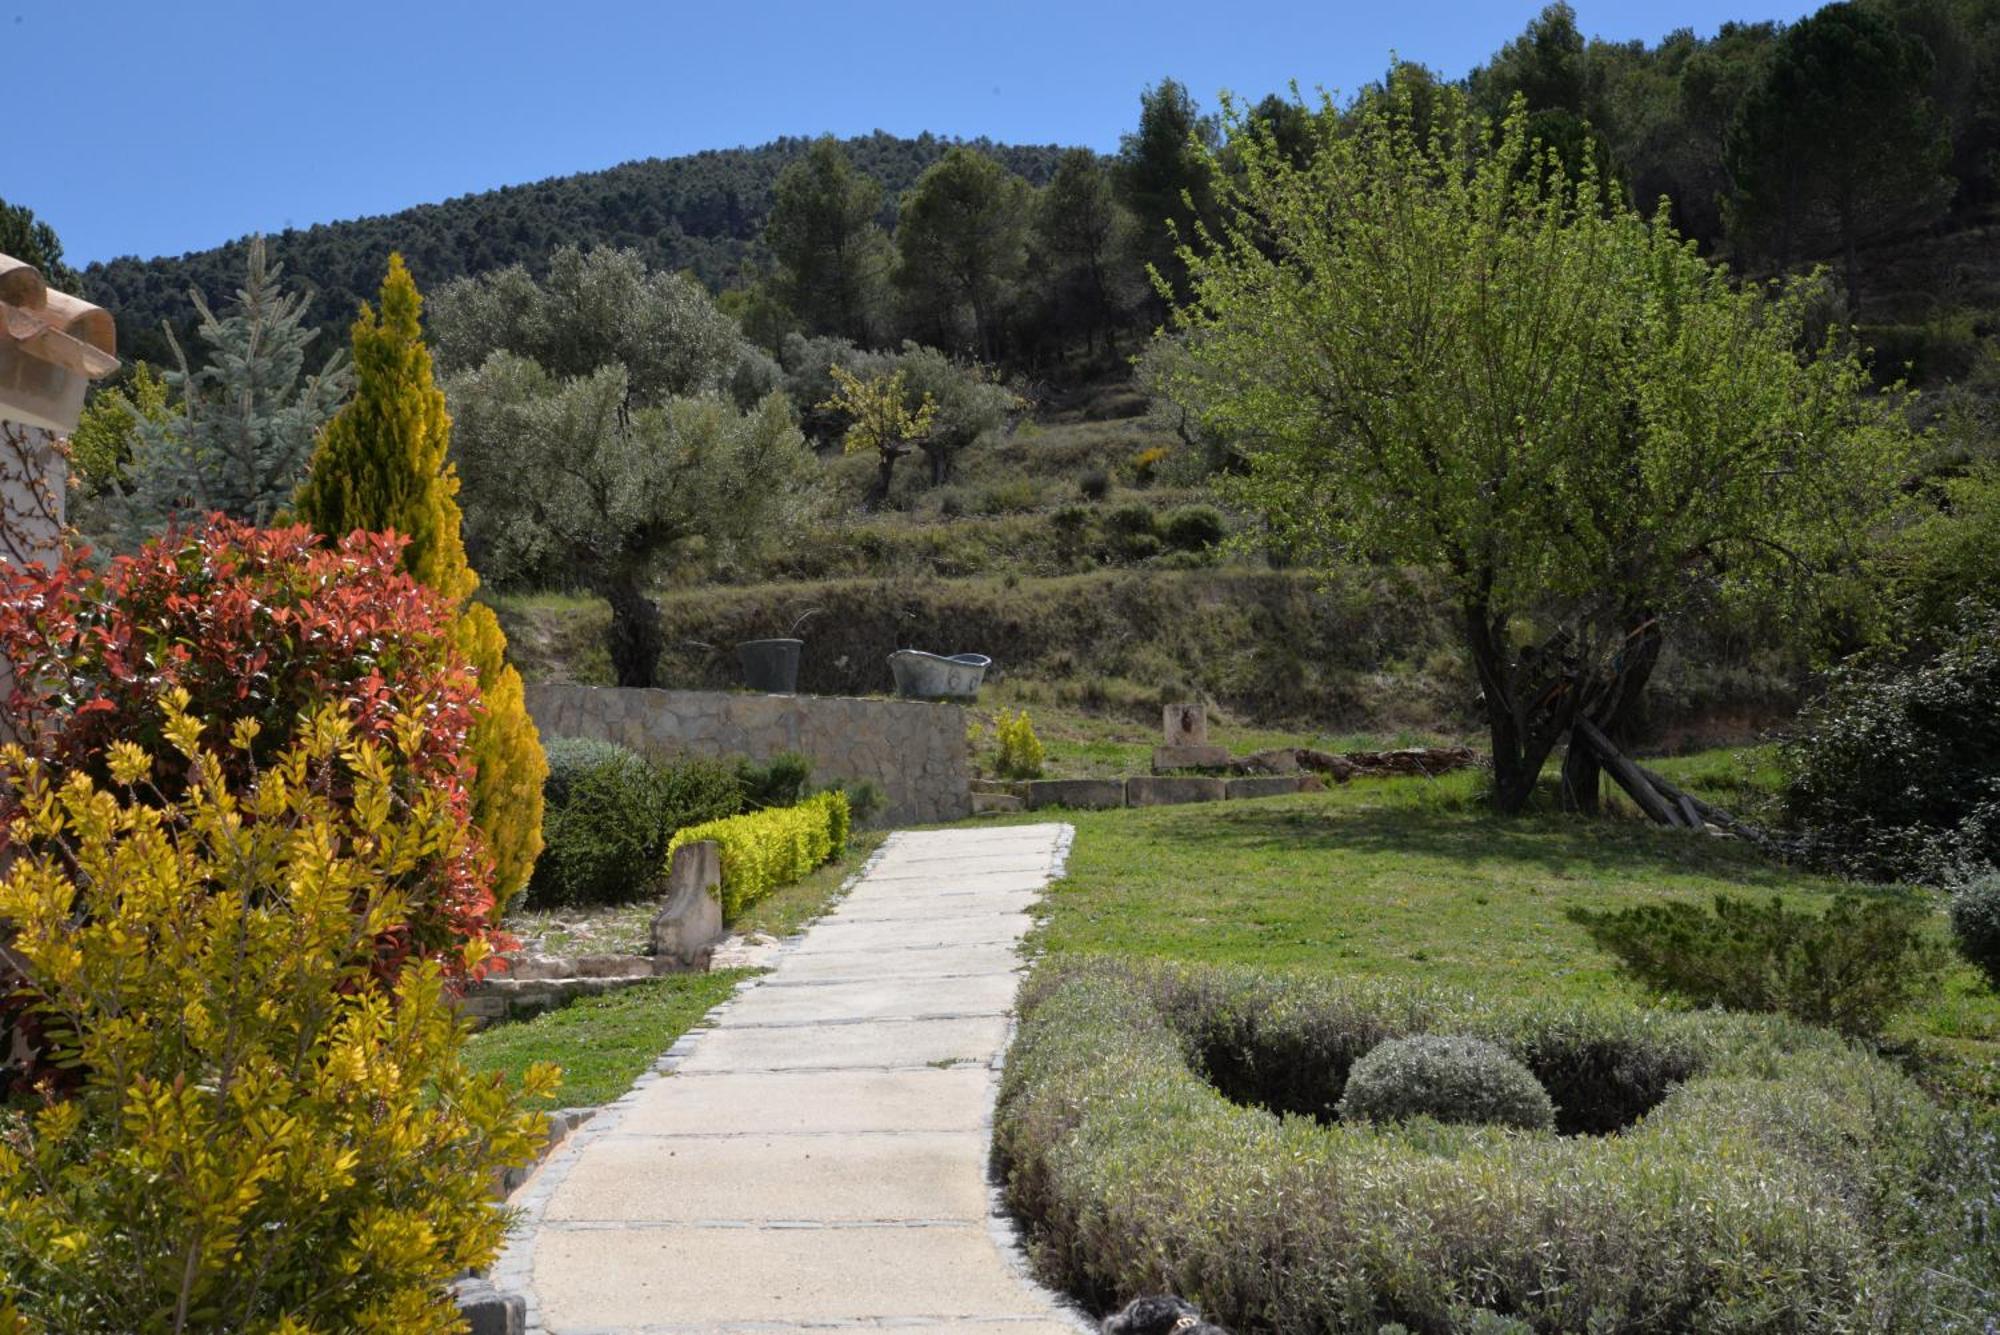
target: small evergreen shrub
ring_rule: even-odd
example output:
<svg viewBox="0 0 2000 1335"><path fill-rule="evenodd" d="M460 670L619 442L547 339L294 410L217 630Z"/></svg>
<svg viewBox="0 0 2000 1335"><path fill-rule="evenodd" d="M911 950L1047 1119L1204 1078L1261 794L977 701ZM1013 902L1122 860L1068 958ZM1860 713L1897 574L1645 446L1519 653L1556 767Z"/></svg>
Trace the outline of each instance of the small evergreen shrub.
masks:
<svg viewBox="0 0 2000 1335"><path fill-rule="evenodd" d="M1141 535L1157 536L1157 527L1154 512L1150 507L1136 502L1115 506L1104 515L1104 528L1109 533L1123 538Z"/></svg>
<svg viewBox="0 0 2000 1335"><path fill-rule="evenodd" d="M1178 551L1201 552L1214 547L1223 540L1227 532L1225 519L1218 509L1206 505L1191 505L1174 510L1166 517L1161 532L1167 546Z"/></svg>
<svg viewBox="0 0 2000 1335"><path fill-rule="evenodd" d="M656 892L668 843L679 828L736 814L742 808L742 792L735 772L717 762L691 758L657 767L624 747L596 739L558 738L548 743L549 778L545 787L544 850L535 867L527 899L535 907L629 902Z"/></svg>
<svg viewBox="0 0 2000 1335"><path fill-rule="evenodd" d="M1026 708L1011 714L1002 709L996 716L994 726L996 746L995 772L1003 779L1033 779L1041 776L1045 759L1045 750L1035 733Z"/></svg>
<svg viewBox="0 0 2000 1335"><path fill-rule="evenodd" d="M1991 874L1968 883L1953 894L1950 906L1950 923L1960 954L1984 973L1990 985L2000 991L2000 874Z"/></svg>
<svg viewBox="0 0 2000 1335"><path fill-rule="evenodd" d="M763 763L740 761L736 767L743 808L752 809L795 806L805 797L811 780L813 767L811 759L799 753L782 753Z"/></svg>
<svg viewBox="0 0 2000 1335"><path fill-rule="evenodd" d="M494 861L496 912L503 912L525 889L543 846L543 790L548 771L538 729L526 710L524 685L517 669L506 658L506 639L494 612L482 603L469 603L454 626L455 637L477 679L483 710L466 741L473 767L472 818Z"/></svg>
<svg viewBox="0 0 2000 1335"><path fill-rule="evenodd" d="M742 910L780 886L792 883L824 863L844 855L850 830L850 813L845 794L836 790L815 795L792 807L767 809L683 828L674 835L665 853L668 859L682 844L707 840L719 844L721 860L720 898L725 921L733 920Z"/></svg>
<svg viewBox="0 0 2000 1335"><path fill-rule="evenodd" d="M1925 931L1929 906L1912 898L1841 896L1822 916L1790 909L1777 899L1761 904L1718 894L1712 912L1688 903L1650 904L1615 912L1570 908L1568 916L1584 927L1599 946L1617 956L1624 970L1647 986L1698 1005L1718 1005L1732 1010L1776 1012L1856 1036L1876 1036L1892 1014L1931 987L1943 966L1943 954Z"/></svg>
<svg viewBox="0 0 2000 1335"><path fill-rule="evenodd" d="M1079 482L1079 493L1086 500L1092 502L1101 502L1108 496L1111 488L1111 478L1104 469L1093 469L1083 475Z"/></svg>
<svg viewBox="0 0 2000 1335"><path fill-rule="evenodd" d="M1551 1127L1555 1113L1547 1093L1527 1068L1490 1042L1462 1036L1419 1035L1383 1042L1353 1065L1339 1109L1342 1119L1389 1123L1422 1115L1447 1123L1492 1124L1535 1130Z"/></svg>
<svg viewBox="0 0 2000 1335"><path fill-rule="evenodd" d="M1806 859L1864 879L1953 883L2000 867L2000 611L1967 609L1956 638L1930 661L1911 668L1860 666L1838 673L1824 695L1805 711L1780 755L1786 770L1784 809Z"/></svg>
<svg viewBox="0 0 2000 1335"><path fill-rule="evenodd" d="M371 737L341 703L323 703L250 771L239 760L259 742L250 713L204 719L187 714L188 691L170 686L159 697L160 754L120 740L106 746L101 766L52 766L13 747L0 754L15 823L0 900L14 985L33 995L40 1040L56 1059L30 1098L0 1105L0 1328L25 1331L167 1331L184 1315L190 1331L445 1332L462 1328L447 1285L495 1257L508 1221L489 1199L495 1173L527 1162L546 1134L546 1118L520 1112L519 1097L547 1098L556 1088L553 1067L532 1070L518 1095L497 1076L472 1076L459 1059L465 1034L437 959L414 960L391 981L381 979L376 943L410 930L413 892L438 853L468 840L460 793L400 781L423 763L420 727ZM476 972L488 945L469 940L457 965ZM168 798L150 782L161 771L185 775Z"/></svg>

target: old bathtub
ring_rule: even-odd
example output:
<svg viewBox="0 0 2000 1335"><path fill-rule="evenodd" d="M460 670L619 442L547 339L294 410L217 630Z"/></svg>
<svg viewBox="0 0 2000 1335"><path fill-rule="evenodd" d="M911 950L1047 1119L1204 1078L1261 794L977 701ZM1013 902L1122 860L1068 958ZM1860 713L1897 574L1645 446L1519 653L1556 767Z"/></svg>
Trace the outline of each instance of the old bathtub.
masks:
<svg viewBox="0 0 2000 1335"><path fill-rule="evenodd" d="M897 694L904 697L930 699L969 699L975 697L992 660L984 655L970 654L944 656L903 648L887 658L894 676Z"/></svg>

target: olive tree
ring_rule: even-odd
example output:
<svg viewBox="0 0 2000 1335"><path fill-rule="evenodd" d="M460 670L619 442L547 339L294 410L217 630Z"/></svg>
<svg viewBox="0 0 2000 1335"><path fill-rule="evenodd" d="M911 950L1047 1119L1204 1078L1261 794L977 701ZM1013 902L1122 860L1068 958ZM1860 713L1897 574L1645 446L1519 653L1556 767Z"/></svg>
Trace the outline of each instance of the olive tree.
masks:
<svg viewBox="0 0 2000 1335"><path fill-rule="evenodd" d="M689 279L647 273L636 256L621 251L559 252L548 279L539 284L518 268L452 285L438 294L434 327L454 421L453 446L468 534L483 571L497 581L579 584L605 598L611 609L608 650L620 686L652 686L663 645L661 618L651 591L672 556L698 545L712 549L750 541L786 524L805 503L814 465L783 394L775 392L742 409L724 392L736 381L743 350L733 326Z"/></svg>
<svg viewBox="0 0 2000 1335"><path fill-rule="evenodd" d="M1458 92L1435 90L1426 134L1413 131L1411 97L1395 89L1344 112L1322 99L1309 158L1299 163L1233 107L1226 114L1236 174L1216 173L1221 222L1211 244L1182 251L1192 285L1176 319L1186 350L1170 364L1171 391L1248 455L1249 473L1233 485L1298 551L1326 559L1390 561L1433 571L1452 601L1491 737L1496 806L1521 810L1551 752L1581 719L1613 733L1644 688L1666 632L1697 600L1760 591L1805 598L1893 498L1912 443L1853 355L1807 340L1815 279L1769 289L1740 285L1657 218L1623 208L1586 163L1572 173L1530 136L1520 103L1498 127L1474 116ZM1598 776L1585 748L1573 747L1565 778L1576 805L1593 807Z"/></svg>

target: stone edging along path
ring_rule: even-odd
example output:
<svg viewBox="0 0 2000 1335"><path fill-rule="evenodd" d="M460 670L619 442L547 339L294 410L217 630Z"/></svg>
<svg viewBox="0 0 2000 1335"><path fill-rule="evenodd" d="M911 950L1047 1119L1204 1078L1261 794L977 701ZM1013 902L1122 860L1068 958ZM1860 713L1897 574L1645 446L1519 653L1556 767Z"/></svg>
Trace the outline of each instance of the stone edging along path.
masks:
<svg viewBox="0 0 2000 1335"><path fill-rule="evenodd" d="M1050 1335L1095 1329L1059 1299L1032 1283L989 1172L991 1115L1019 977L1018 945L1045 886L1060 873L1073 831L1064 824L895 833L878 851L835 909L784 950L772 972L752 981L563 1145L513 1199L522 1214L491 1280L527 1301L528 1329L553 1335L875 1329Z"/></svg>

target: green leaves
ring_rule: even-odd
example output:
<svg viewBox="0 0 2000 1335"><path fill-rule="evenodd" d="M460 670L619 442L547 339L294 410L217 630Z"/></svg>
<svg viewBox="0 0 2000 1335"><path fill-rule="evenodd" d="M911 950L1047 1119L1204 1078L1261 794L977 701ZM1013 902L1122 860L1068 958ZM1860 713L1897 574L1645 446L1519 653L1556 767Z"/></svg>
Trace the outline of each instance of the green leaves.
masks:
<svg viewBox="0 0 2000 1335"><path fill-rule="evenodd" d="M1577 672L1611 661L1636 626L1730 596L1776 597L1795 614L1894 504L1914 444L1888 398L1871 395L1855 357L1808 337L1816 279L1769 289L1739 285L1659 219L1646 220L1604 191L1591 162L1572 169L1533 138L1521 105L1497 126L1478 118L1455 91L1392 86L1346 113L1323 101L1303 163L1261 123L1230 107L1228 152L1243 170L1217 179L1224 224L1206 244L1184 248L1193 293L1175 317L1185 354L1159 364L1171 397L1198 410L1203 432L1236 442L1251 464L1234 491L1299 550L1322 559L1383 560L1437 571L1471 625L1490 704L1528 730L1523 700L1509 698L1520 635L1561 636ZM1538 695L1548 679L1527 674L1519 692Z"/></svg>

